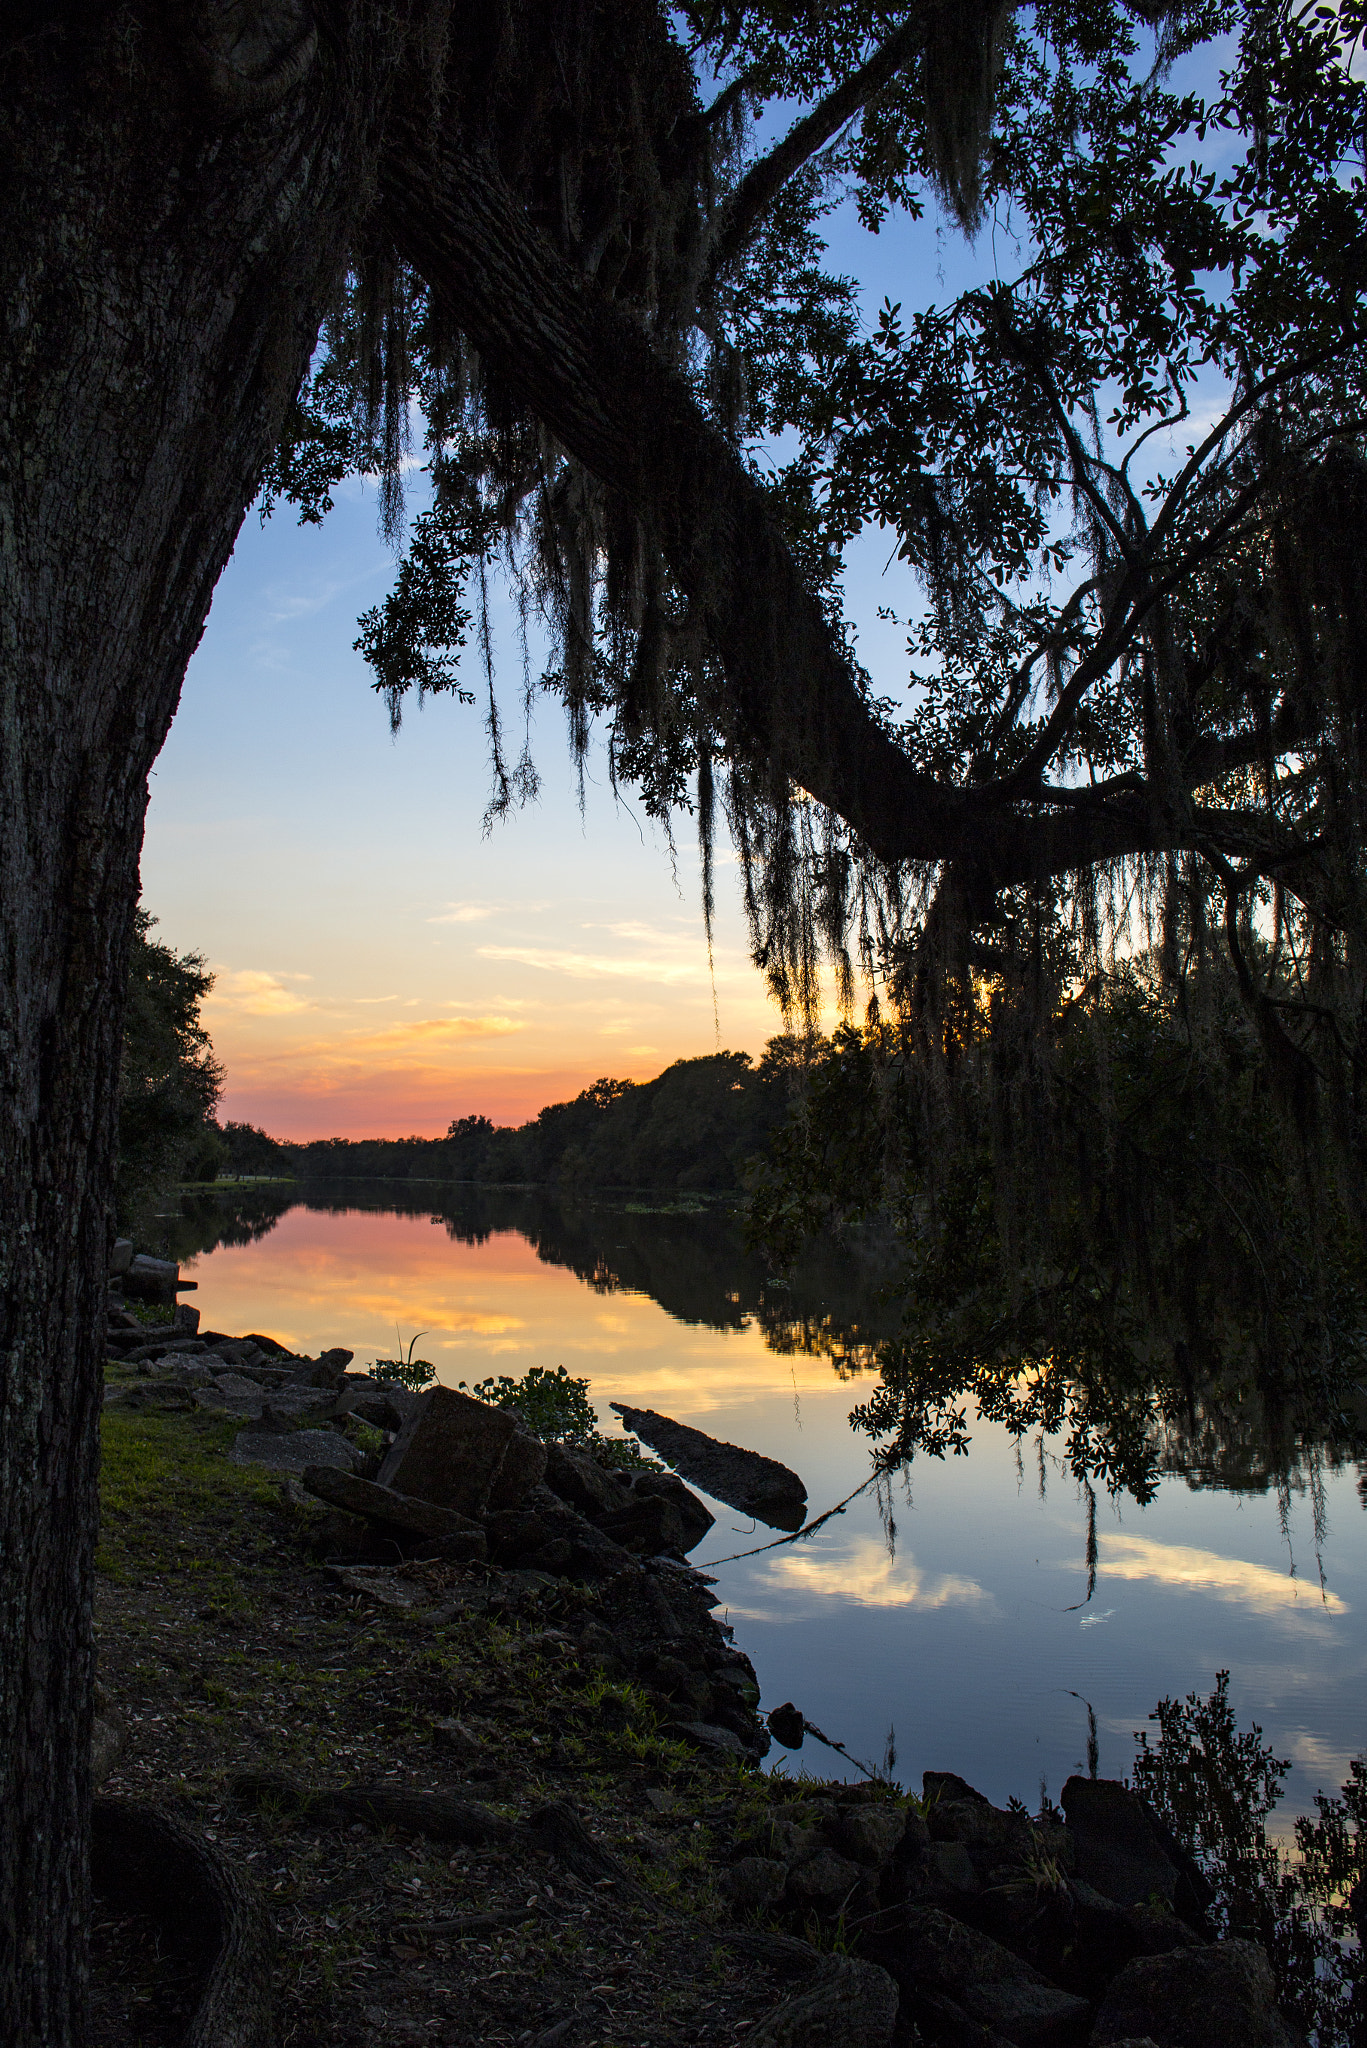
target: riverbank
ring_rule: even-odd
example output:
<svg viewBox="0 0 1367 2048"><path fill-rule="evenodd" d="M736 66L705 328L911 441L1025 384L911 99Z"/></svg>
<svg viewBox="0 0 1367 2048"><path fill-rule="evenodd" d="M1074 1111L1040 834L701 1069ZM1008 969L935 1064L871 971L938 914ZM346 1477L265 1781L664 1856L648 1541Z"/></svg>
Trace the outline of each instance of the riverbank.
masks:
<svg viewBox="0 0 1367 2048"><path fill-rule="evenodd" d="M367 1488L350 1469L364 1423L354 1411L288 1416L284 1372L301 1399L344 1371L345 1355L271 1362L254 1339L181 1339L199 1351L109 1365L96 1609L101 1692L97 1837L152 1810L231 1888L253 1931L234 1963L255 2001L253 2026L195 2032L202 2048L378 2048L427 2041L449 2048L852 2048L1099 2048L1143 2038L1158 2048L1189 2048L1195 2026L1213 2048L1297 2048L1263 1951L1246 1940L1212 1940L1210 1888L1152 1810L1117 1782L1070 1779L1060 1810L998 1809L952 1773L927 1773L922 1797L877 1780L854 1786L756 1771L764 1745L752 1698L734 1695L743 1738L688 1714L726 1712L723 1689L746 1660L693 1591L694 1625L681 1626L674 1582L706 1583L663 1555L558 1557L558 1573L496 1561L512 1533L505 1509L392 1563L353 1561L347 1544L383 1548L382 1532L345 1527L309 1486ZM106 1858L96 1922L93 2048L170 2048L184 2040L205 1983L205 1929L147 1917ZM263 1440L280 1453L330 1435L341 1462L299 1460L304 1480L249 1460ZM783 1740L801 1739L802 1716L789 1705L771 1715ZM391 1491L389 1517L431 1508Z"/></svg>
<svg viewBox="0 0 1367 2048"><path fill-rule="evenodd" d="M97 1615L100 1677L110 1711L127 1731L105 1790L166 1805L257 1879L275 1925L278 2040L302 2048L376 2048L395 2041L516 2043L574 2019L583 2039L654 2044L729 2040L782 1994L780 1981L716 1941L724 1840L768 1785L727 1758L701 1755L664 1728L669 1710L580 1641L602 1607L591 1587L527 1586L525 1573L486 1571L487 1606L460 1618L399 1611L346 1587L316 1554L325 1512L276 1475L230 1459L240 1418L113 1405L105 1415ZM508 1821L567 1797L603 1850L620 1861L632 1884L581 1879L528 1840L465 1848L383 1828L296 1825L283 1798L247 1805L233 1794L240 1773L271 1773L300 1786L371 1785L422 1792L459 1790ZM159 2048L181 2039L193 1983L135 1916L102 1914L97 1921L96 2048ZM111 1387L136 1383L136 1367L110 1370ZM472 1916L481 1924L456 1937L439 1930Z"/></svg>

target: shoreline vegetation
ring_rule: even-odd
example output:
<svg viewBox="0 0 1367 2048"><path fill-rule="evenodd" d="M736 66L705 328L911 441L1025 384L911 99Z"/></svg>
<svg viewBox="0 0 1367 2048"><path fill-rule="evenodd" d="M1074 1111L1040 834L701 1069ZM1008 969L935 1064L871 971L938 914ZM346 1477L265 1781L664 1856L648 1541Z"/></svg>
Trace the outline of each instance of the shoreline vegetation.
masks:
<svg viewBox="0 0 1367 2048"><path fill-rule="evenodd" d="M595 2048L886 2048L1078 2047L1146 2036L1162 2048L1204 2035L1260 2048L1357 2043L1363 1776L1299 1828L1296 1879L1265 1833L1285 1765L1235 1723L1223 1679L1209 1699L1162 1703L1129 1783L1076 1776L1034 1815L1016 1800L999 1809L953 1772L927 1770L919 1794L895 1781L891 1757L856 1781L806 1772L807 1752L757 1770L770 1732L792 1752L818 1736L791 1701L763 1713L753 1669L712 1605L663 1504L687 1508L686 1490L657 1467L597 1467L574 1389L488 1384L480 1398L508 1412L496 1427L518 1454L519 1506L489 1501L454 1534L429 1539L418 1524L464 1518L401 1489L387 1497L393 1523L374 1519L394 1461L409 1484L423 1396L400 1380L349 1372L350 1353L296 1359L270 1338L199 1334L193 1309L162 1324L111 1313L97 1578L102 1814L152 1809L204 1850L275 1938L256 1959L252 1998L276 2009L269 2039L300 2048L389 2048L395 2041ZM101 1894L96 1933L94 2048L173 2048L203 1997L204 1947L116 1891ZM646 1493L626 1514L606 1497L645 1481Z"/></svg>
<svg viewBox="0 0 1367 2048"><path fill-rule="evenodd" d="M798 1075L811 1049L793 1037L775 1037L757 1063L748 1054L728 1051L677 1061L649 1082L601 1078L572 1100L550 1104L520 1126L498 1126L480 1114L453 1120L444 1136L435 1138L278 1140L254 1126L230 1121L223 1125L220 1178L383 1179L471 1183L502 1187L577 1186L715 1196L741 1192L750 1163L764 1153L791 1110Z"/></svg>

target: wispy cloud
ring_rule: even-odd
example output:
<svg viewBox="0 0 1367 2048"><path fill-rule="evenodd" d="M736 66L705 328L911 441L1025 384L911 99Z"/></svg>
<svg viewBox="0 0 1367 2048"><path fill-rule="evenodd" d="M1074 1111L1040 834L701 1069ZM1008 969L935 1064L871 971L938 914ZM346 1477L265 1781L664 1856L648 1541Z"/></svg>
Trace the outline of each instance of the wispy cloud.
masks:
<svg viewBox="0 0 1367 2048"><path fill-rule="evenodd" d="M515 914L521 916L540 913L552 907L549 901L526 901L513 904L503 901L476 901L451 902L444 910L429 917L426 922L437 924L463 924L483 921L495 916Z"/></svg>
<svg viewBox="0 0 1367 2048"><path fill-rule="evenodd" d="M704 981L707 968L699 947L690 948L687 958L650 957L639 954L617 956L540 947L484 946L477 949L480 958L518 964L578 979L597 979L608 976L673 985ZM726 978L719 968L717 980Z"/></svg>
<svg viewBox="0 0 1367 2048"><path fill-rule="evenodd" d="M1351 1610L1341 1597L1282 1571L1191 1546L1165 1544L1149 1538L1120 1533L1106 1533L1101 1536L1101 1565L1105 1576L1125 1580L1153 1580L1175 1589L1199 1591L1267 1613L1299 1609L1302 1613L1342 1615Z"/></svg>
<svg viewBox="0 0 1367 2048"><path fill-rule="evenodd" d="M363 1034L349 1034L340 1043L338 1049L347 1053L421 1050L425 1053L474 1039L503 1037L526 1029L522 1021L500 1015L407 1020L380 1031Z"/></svg>

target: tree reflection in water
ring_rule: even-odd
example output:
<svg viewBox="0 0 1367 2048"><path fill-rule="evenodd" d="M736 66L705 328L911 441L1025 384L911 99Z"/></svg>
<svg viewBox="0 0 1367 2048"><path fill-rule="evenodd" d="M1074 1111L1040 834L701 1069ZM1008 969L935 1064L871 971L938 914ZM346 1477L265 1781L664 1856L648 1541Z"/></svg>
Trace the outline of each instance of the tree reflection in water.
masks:
<svg viewBox="0 0 1367 2048"><path fill-rule="evenodd" d="M1286 1517L1294 1493L1309 1494L1320 1539L1324 1474L1362 1456L1367 1405L1355 1387L1326 1368L1294 1365L1199 1370L1181 1344L1139 1369L1134 1348L1108 1353L1094 1325L1027 1356L956 1341L952 1327L906 1335L903 1303L887 1294L886 1247L870 1234L810 1249L784 1286L744 1244L737 1219L721 1204L560 1197L550 1190L312 1182L217 1188L162 1200L139 1232L140 1246L180 1259L263 1239L295 1205L334 1214L364 1211L425 1216L460 1244L481 1245L497 1232L517 1230L545 1263L568 1268L598 1294L644 1293L676 1319L726 1331L757 1324L775 1354L827 1358L838 1378L867 1384L851 1420L868 1433L887 1535L895 1543L891 1480L921 1456L965 1456L978 1422L1000 1424L1037 1461L1042 1488L1050 1465L1076 1479L1088 1504L1088 1600L1097 1574L1096 1488L1149 1502L1164 1475L1182 1476L1191 1487L1276 1495ZM1367 1764L1357 1761L1339 1795L1318 1794L1316 1814L1296 1821L1294 1851L1268 1831L1288 1764L1272 1755L1257 1729L1238 1731L1223 1674L1211 1695L1158 1704L1155 1734L1141 1733L1132 1780L1206 1869L1216 1889L1215 1931L1258 1939L1272 1955L1287 2008L1320 2048L1367 2048L1367 1993L1361 1945L1367 1919Z"/></svg>
<svg viewBox="0 0 1367 2048"><path fill-rule="evenodd" d="M1161 1701L1151 1718L1157 1725L1156 1740L1141 1730L1132 1781L1197 1860L1214 1886L1213 1933L1260 1942L1272 1959L1282 2004L1317 2048L1361 2048L1367 2040L1367 1764L1356 1758L1339 1795L1317 1794L1315 1815L1296 1820L1294 1851L1269 1834L1268 1822L1280 1798L1288 1762L1274 1756L1257 1725L1240 1732L1228 1696L1228 1672L1222 1672L1209 1695Z"/></svg>
<svg viewBox="0 0 1367 2048"><path fill-rule="evenodd" d="M850 1418L874 1440L874 1472L890 1476L920 1456L966 1455L976 1416L1033 1448L1042 1476L1051 1460L1083 1485L1149 1502L1164 1474L1182 1476L1193 1487L1276 1495L1286 1513L1294 1493L1308 1493L1321 1534L1323 1474L1363 1457L1367 1402L1346 1375L1305 1356L1279 1366L1245 1353L1242 1363L1198 1364L1183 1343L1143 1356L1133 1343L1109 1344L1100 1320L1021 1352L947 1320L907 1335L904 1303L890 1287L890 1246L871 1230L812 1244L784 1284L744 1242L738 1219L725 1204L660 1199L563 1198L553 1190L406 1183L317 1181L233 1186L163 1198L139 1231L139 1245L179 1259L260 1240L296 1205L335 1215L360 1211L426 1216L457 1242L478 1246L500 1231L517 1231L546 1263L567 1268L595 1292L649 1295L674 1319L722 1331L758 1325L769 1348L781 1356L826 1358L840 1379L872 1383Z"/></svg>

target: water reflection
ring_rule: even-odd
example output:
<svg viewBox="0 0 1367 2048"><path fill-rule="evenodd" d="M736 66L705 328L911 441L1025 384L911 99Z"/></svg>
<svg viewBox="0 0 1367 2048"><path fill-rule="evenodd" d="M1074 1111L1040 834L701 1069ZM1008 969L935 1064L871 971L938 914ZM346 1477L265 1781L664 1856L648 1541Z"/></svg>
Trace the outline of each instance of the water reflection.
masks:
<svg viewBox="0 0 1367 2048"><path fill-rule="evenodd" d="M159 1206L163 1249L193 1264L206 1323L223 1330L263 1330L308 1351L344 1344L365 1364L417 1330L446 1384L561 1364L588 1381L603 1426L615 1427L610 1400L652 1408L779 1459L804 1478L812 1511L848 1504L800 1545L760 1550L769 1535L724 1506L700 1556L772 1702L789 1698L856 1756L881 1756L892 1723L908 1782L924 1767L960 1770L1000 1804L1085 1768L1094 1742L1104 1775L1129 1771L1137 1730L1161 1694L1184 1694L1230 1668L1240 1702L1291 1762L1288 1811L1309 1811L1316 1789L1337 1787L1365 1736L1367 1528L1350 1467L1360 1448L1354 1416L1304 1388L1132 1384L1008 1370L914 1379L875 1241L819 1249L783 1289L744 1248L737 1220L718 1205L556 1199L540 1191L369 1183L230 1188ZM850 1429L850 1410L882 1400L899 1429L913 1411L952 1432L971 1456L912 1442L913 1462L847 1501L871 1476L871 1450L897 1440Z"/></svg>
<svg viewBox="0 0 1367 2048"><path fill-rule="evenodd" d="M141 1224L139 1242L184 1262L222 1247L244 1245L264 1239L293 1208L333 1215L364 1213L426 1217L455 1243L478 1247L501 1233L518 1232L544 1263L563 1267L601 1297L624 1292L648 1296L677 1321L723 1331L757 1325L775 1354L827 1358L842 1376L876 1371L879 1348L899 1327L899 1308L879 1300L888 1278L883 1245L872 1235L843 1245L820 1245L789 1284L772 1279L760 1258L746 1249L737 1216L721 1203L567 1200L545 1190L339 1180L236 1187L182 1195L177 1214L167 1201Z"/></svg>
<svg viewBox="0 0 1367 2048"><path fill-rule="evenodd" d="M1285 1510L1296 1492L1310 1499L1316 1543L1322 1540L1324 1479L1364 1453L1367 1400L1326 1373L1280 1379L1269 1372L1222 1384L1198 1382L1186 1353L1142 1383L1130 1372L1006 1360L965 1370L933 1345L906 1338L886 1245L873 1234L814 1246L787 1282L777 1282L745 1244L736 1213L722 1203L565 1199L548 1191L439 1184L320 1181L230 1188L184 1196L147 1220L142 1238L184 1262L218 1249L259 1243L295 1208L330 1216L382 1215L424 1218L456 1245L475 1247L516 1232L543 1264L565 1269L598 1297L646 1296L677 1322L726 1333L755 1328L775 1356L826 1361L837 1379L859 1383L852 1418L876 1446L875 1468L893 1472L917 1458L964 1455L974 1428L992 1422L1040 1458L1046 1445L1079 1482L1148 1503L1165 1475L1181 1476L1194 1488L1276 1495Z"/></svg>

